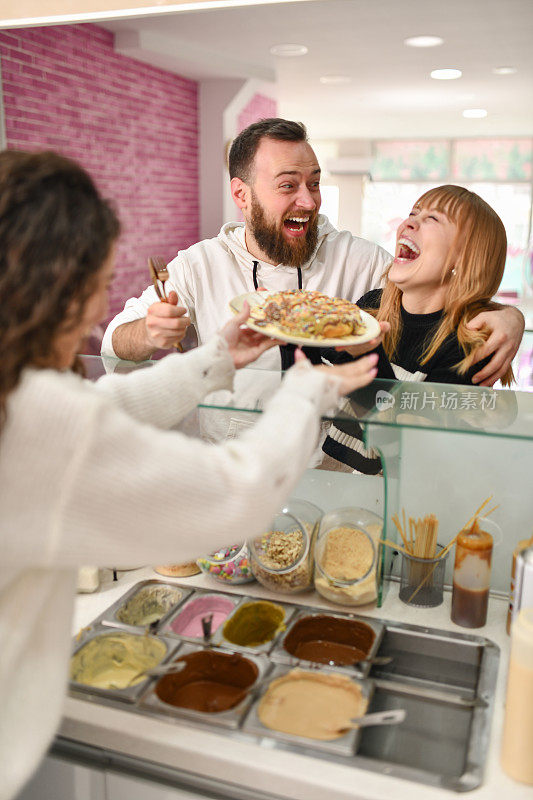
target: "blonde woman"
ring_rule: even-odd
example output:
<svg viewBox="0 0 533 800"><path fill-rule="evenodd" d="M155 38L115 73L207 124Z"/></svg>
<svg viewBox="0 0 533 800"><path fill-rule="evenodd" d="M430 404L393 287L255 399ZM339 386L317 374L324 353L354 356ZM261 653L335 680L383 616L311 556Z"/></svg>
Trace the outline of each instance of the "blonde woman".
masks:
<svg viewBox="0 0 533 800"><path fill-rule="evenodd" d="M382 322L382 343L379 349L378 378L460 384L472 384L474 375L480 368L480 360L486 363L493 348L485 328L471 325L471 320L482 312L499 308L491 299L498 289L504 272L507 247L506 233L502 221L493 209L477 195L463 187L447 185L430 190L422 195L397 231L395 257L387 270L385 288L367 293L357 303ZM365 450L360 440L353 436L353 423L345 426L341 424L341 428L333 426L323 448L329 456L359 471L374 474L381 469L379 457ZM507 387L514 378L509 367L501 379ZM345 348L351 356L358 356L357 348ZM345 361L350 357L343 354L335 361Z"/></svg>

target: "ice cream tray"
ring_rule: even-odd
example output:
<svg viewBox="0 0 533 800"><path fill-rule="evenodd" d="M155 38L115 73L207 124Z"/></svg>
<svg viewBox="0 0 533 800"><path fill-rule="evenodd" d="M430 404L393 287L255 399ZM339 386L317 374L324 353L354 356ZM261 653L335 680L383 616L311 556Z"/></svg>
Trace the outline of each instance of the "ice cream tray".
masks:
<svg viewBox="0 0 533 800"><path fill-rule="evenodd" d="M245 661L251 671L234 706L205 712L194 700L189 707L178 705L164 693L189 691L189 684L182 685L186 677L163 682L158 678L147 678L125 688L106 689L70 681L71 696L181 725L199 727L273 747L317 757L457 791L470 790L481 784L498 666L498 648L486 638L394 623L364 616L242 596L217 590L198 589L163 581L144 581L133 587L73 640L73 657L91 640L114 633L153 638L165 647L159 663L183 659L195 682L196 659L212 671L211 663L234 659L230 668L240 670ZM335 674L348 678L359 687L368 712L400 708L407 709L407 718L399 725L349 730L341 736L326 740L297 736L264 726L258 715L259 704L273 681L296 668L320 675ZM352 646L351 630L366 630L367 636L363 643L356 637L354 646L363 647L366 661L343 663L311 660L306 635L315 636L316 623L323 617L332 624L341 645ZM267 642L246 644L226 640L224 633L226 623L235 624L251 602L277 607L276 631ZM121 611L141 590L164 586L182 592L176 603L149 626L133 625L121 621ZM205 641L198 617L211 613L216 621L210 639ZM390 655L390 664L372 666L366 659ZM286 644L304 656L298 657L284 648Z"/></svg>

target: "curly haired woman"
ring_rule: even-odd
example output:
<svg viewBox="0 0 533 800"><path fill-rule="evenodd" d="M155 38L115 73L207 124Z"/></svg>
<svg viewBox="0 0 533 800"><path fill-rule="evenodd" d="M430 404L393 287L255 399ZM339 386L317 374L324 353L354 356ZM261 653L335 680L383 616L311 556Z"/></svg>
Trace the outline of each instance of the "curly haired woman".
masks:
<svg viewBox="0 0 533 800"><path fill-rule="evenodd" d="M375 374L375 355L355 364L331 368L313 368L303 359L290 370L259 422L239 440L215 447L168 429L180 421L210 391L231 387L234 372L275 343L240 327L248 314L247 308L207 344L187 354L171 354L151 368L126 375L106 376L94 385L82 379L76 355L86 334L107 314L107 290L113 275L114 247L119 231L118 219L79 165L54 153L1 152L0 157L0 517L0 709L0 799L14 797L46 751L58 723L67 680L76 567L82 563L112 564L127 555L136 563L172 562L177 552L186 559L263 530L293 488L306 466L318 437L320 413L337 402L339 395L369 382Z"/></svg>

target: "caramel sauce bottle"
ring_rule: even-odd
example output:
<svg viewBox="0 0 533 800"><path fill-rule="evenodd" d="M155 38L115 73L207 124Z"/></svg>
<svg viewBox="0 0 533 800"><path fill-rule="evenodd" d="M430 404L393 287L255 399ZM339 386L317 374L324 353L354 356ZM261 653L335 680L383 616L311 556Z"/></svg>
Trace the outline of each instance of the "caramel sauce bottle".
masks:
<svg viewBox="0 0 533 800"><path fill-rule="evenodd" d="M461 532L457 538L453 585L451 620L459 625L468 628L476 628L481 627L486 623L490 582L491 563L493 544L492 536L485 531L481 530L476 520L470 529Z"/></svg>

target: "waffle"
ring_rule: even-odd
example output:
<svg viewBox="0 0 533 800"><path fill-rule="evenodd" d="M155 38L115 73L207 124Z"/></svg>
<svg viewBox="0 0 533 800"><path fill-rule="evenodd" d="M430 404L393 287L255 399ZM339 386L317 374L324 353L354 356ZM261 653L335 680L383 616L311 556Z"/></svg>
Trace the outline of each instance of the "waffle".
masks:
<svg viewBox="0 0 533 800"><path fill-rule="evenodd" d="M333 298L316 291L306 291L292 290L279 292L269 296L265 303L251 307L250 315L256 325L262 327L271 326L286 334L298 337L320 339L335 339L364 333L366 329L358 306L340 298Z"/></svg>

